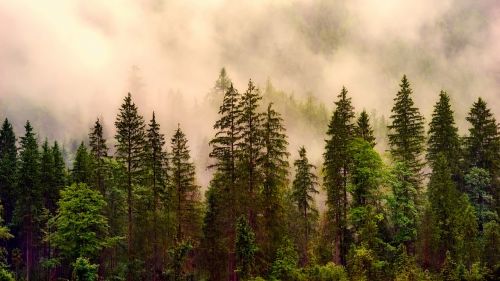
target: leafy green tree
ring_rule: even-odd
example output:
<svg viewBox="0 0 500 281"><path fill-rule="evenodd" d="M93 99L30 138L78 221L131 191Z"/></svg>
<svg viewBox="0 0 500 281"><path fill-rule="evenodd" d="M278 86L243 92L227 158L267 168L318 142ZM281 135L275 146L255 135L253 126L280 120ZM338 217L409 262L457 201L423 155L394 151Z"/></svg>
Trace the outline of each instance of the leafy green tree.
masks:
<svg viewBox="0 0 500 281"><path fill-rule="evenodd" d="M429 125L429 135L428 142L427 159L431 164L436 162L439 154L443 154L446 158L452 172L454 181L458 183L461 177L460 172L460 161L461 153L460 142L457 128L454 121L453 112L451 108L449 95L445 91L441 91L439 95L439 99L435 106L431 121Z"/></svg>
<svg viewBox="0 0 500 281"><path fill-rule="evenodd" d="M106 193L104 182L104 176L106 172L104 169L106 168L104 161L108 156L108 148L106 142L106 140L103 136L103 127L98 117L96 121L89 134L89 140L90 154L92 155L93 165L93 183L102 194Z"/></svg>
<svg viewBox="0 0 500 281"><path fill-rule="evenodd" d="M61 191L61 197L58 203L58 209L57 214L50 223L54 226L55 230L48 238L59 251L61 255L69 260L75 260L79 257L83 257L96 258L100 251L111 243L113 239L107 236L109 228L107 218L102 215L102 210L106 204L101 194L97 191L93 190L83 183L75 183Z"/></svg>
<svg viewBox="0 0 500 281"><path fill-rule="evenodd" d="M145 126L143 118L138 112L138 108L132 100L131 94L129 93L124 99L115 122L117 131L115 137L117 142L116 147L116 156L119 161L124 164L126 169L127 211L127 255L129 266L131 266L133 259L133 251L132 247L133 243L133 213L134 187L142 181L143 177L144 150L145 134ZM127 280L131 280L131 273L129 268L127 275Z"/></svg>
<svg viewBox="0 0 500 281"><path fill-rule="evenodd" d="M79 257L79 259L78 257L73 265L73 276L72 280L77 281L96 281L98 280L98 276L97 271L98 269L98 265L91 264L89 260L87 258Z"/></svg>
<svg viewBox="0 0 500 281"><path fill-rule="evenodd" d="M259 159L261 159L263 147L262 130L263 114L258 112L259 102L262 98L259 90L250 79L248 85L248 89L241 97L240 103L241 113L237 121L241 131L241 142L238 143L239 159L239 167L241 180L245 188L245 200L241 200L249 219L250 224L255 230L257 215L254 204L257 198L257 192L262 182L262 172L259 163Z"/></svg>
<svg viewBox="0 0 500 281"><path fill-rule="evenodd" d="M8 119L5 119L0 130L0 198L4 205L5 214L4 212L6 222L9 223L12 221L12 215L15 207L16 191L15 187L16 181L15 175L17 164L17 157L16 138L11 124Z"/></svg>
<svg viewBox="0 0 500 281"><path fill-rule="evenodd" d="M327 193L327 200L328 214L333 221L334 243L333 255L335 263L345 265L347 252L347 238L348 234L347 223L347 212L348 204L347 187L349 172L349 168L351 159L348 150L348 146L354 135L355 126L352 120L355 116L351 102L351 98L347 96L347 90L344 86L335 103L336 107L331 120L328 126L326 145L324 156L324 163L323 167L324 179L324 183Z"/></svg>
<svg viewBox="0 0 500 281"><path fill-rule="evenodd" d="M357 120L355 128L355 133L356 137L360 138L366 141L371 144L373 148L376 144L374 134L374 132L371 125L370 124L370 119L366 111L367 110L363 110Z"/></svg>
<svg viewBox="0 0 500 281"><path fill-rule="evenodd" d="M299 158L294 163L296 173L292 189L292 197L301 217L303 229L303 233L300 238L301 244L301 256L302 264L306 264L308 261L308 246L310 238L311 226L311 217L317 212L314 206L314 200L313 195L318 193L316 188L317 184L317 176L310 170L315 169L314 165L310 164L306 155L306 151L304 147L299 148Z"/></svg>
<svg viewBox="0 0 500 281"><path fill-rule="evenodd" d="M481 238L482 242L482 263L486 265L488 269L493 272L498 271L499 266L500 262L500 253L499 249L500 241L500 225L495 221L490 221L484 225L484 229L483 234Z"/></svg>
<svg viewBox="0 0 500 281"><path fill-rule="evenodd" d="M255 234L252 229L248 221L244 216L239 216L236 226L236 239L235 244L237 263L237 267L238 275L242 280L246 280L247 278L252 277L253 272L255 264L255 255L258 249L255 240Z"/></svg>
<svg viewBox="0 0 500 281"><path fill-rule="evenodd" d="M72 173L72 179L73 183L84 183L90 186L92 179L92 159L87 148L82 141L77 150L75 158L73 162Z"/></svg>
<svg viewBox="0 0 500 281"><path fill-rule="evenodd" d="M43 205L42 198L42 192L40 184L40 155L37 140L31 124L27 121L25 127L25 134L20 140L19 163L17 171L18 185L17 201L15 213L16 221L21 224L22 231L20 239L24 240L23 246L26 269L26 280L31 280L31 276L34 271L33 265L37 264L35 252L36 250L36 245L40 238L40 228L38 225L39 218L41 214Z"/></svg>
<svg viewBox="0 0 500 281"><path fill-rule="evenodd" d="M394 161L404 163L411 173L407 174L411 178L407 179L414 183L415 187L419 188L422 180L422 170L423 165L421 157L425 149L424 144L425 139L424 132L424 119L420 113L418 108L414 106L410 84L405 74L401 82L399 90L394 101L395 103L393 107L391 116L392 122L388 127L390 131L388 135L391 155Z"/></svg>
<svg viewBox="0 0 500 281"><path fill-rule="evenodd" d="M281 115L273 109L272 104L269 104L264 116L262 133L264 146L264 151L260 160L263 178L262 187L263 221L263 232L266 239L262 248L263 253L268 259L272 259L276 251L276 246L279 242L282 234L284 230L281 221L284 215L283 196L287 183L288 170L289 166L288 159L289 154L287 150L288 143Z"/></svg>
<svg viewBox="0 0 500 281"><path fill-rule="evenodd" d="M293 280L297 274L299 257L297 252L293 243L289 238L285 237L281 243L281 245L278 249L276 254L276 258L273 263L271 267L270 280Z"/></svg>
<svg viewBox="0 0 500 281"><path fill-rule="evenodd" d="M191 160L189 153L189 149L186 137L179 126L171 140L171 183L174 190L176 199L175 202L177 227L176 230L176 238L178 243L185 240L192 240L199 238L199 228L201 223L200 208L200 201L199 187L195 181L195 167Z"/></svg>

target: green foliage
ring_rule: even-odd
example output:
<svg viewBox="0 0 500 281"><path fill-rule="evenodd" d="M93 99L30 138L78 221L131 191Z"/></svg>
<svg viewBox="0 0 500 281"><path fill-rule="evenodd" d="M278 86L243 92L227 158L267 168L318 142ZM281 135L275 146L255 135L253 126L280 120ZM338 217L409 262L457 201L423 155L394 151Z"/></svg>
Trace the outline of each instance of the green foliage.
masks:
<svg viewBox="0 0 500 281"><path fill-rule="evenodd" d="M89 141L90 153L92 157L93 165L93 183L96 187L102 194L106 194L105 185L105 181L104 177L105 173L105 165L104 161L108 156L108 148L106 142L106 140L103 136L103 127L98 117L96 121L89 134Z"/></svg>
<svg viewBox="0 0 500 281"><path fill-rule="evenodd" d="M72 179L73 183L84 183L90 186L92 177L92 159L90 154L87 148L83 142L82 142L78 148L76 154L73 164L72 173Z"/></svg>
<svg viewBox="0 0 500 281"><path fill-rule="evenodd" d="M96 257L100 250L108 246L111 241L107 236L108 232L108 219L102 215L102 210L106 204L102 196L99 192L90 189L87 185L81 183L79 184L74 184L61 191L61 198L58 203L59 208L56 216L51 223L55 228L55 232L51 235L48 238L64 257L73 260L79 257Z"/></svg>
<svg viewBox="0 0 500 281"><path fill-rule="evenodd" d="M360 138L364 140L369 143L373 148L376 144L375 139L374 132L371 125L370 124L370 119L366 111L367 110L363 110L357 120L355 130L356 137Z"/></svg>
<svg viewBox="0 0 500 281"><path fill-rule="evenodd" d="M270 279L273 280L275 279L280 280L292 280L297 273L296 272L298 269L298 261L299 257L294 245L291 240L285 237L282 242L276 253L276 258L271 267Z"/></svg>
<svg viewBox="0 0 500 281"><path fill-rule="evenodd" d="M495 221L491 221L484 225L483 235L481 239L482 241L482 263L486 265L490 270L494 270L494 269L499 267L500 261L500 228L499 224Z"/></svg>
<svg viewBox="0 0 500 281"><path fill-rule="evenodd" d="M400 88L394 100L395 103L393 107L391 116L392 122L388 127L390 131L388 135L391 155L394 161L404 163L407 168L410 172L408 175L410 180L417 188L420 186L422 179L421 169L423 165L421 160L421 156L424 151L424 119L420 113L418 108L414 106L412 95L412 90L405 74L401 81Z"/></svg>
<svg viewBox="0 0 500 281"><path fill-rule="evenodd" d="M491 179L490 175L488 171L484 169L476 167L472 167L469 171L464 177L465 183L465 190L470 200L476 211L478 217L480 230L481 228L482 230L483 224L491 220L498 219L496 211L494 207L495 205L491 191Z"/></svg>
<svg viewBox="0 0 500 281"><path fill-rule="evenodd" d="M4 206L5 213L4 213L6 222L9 223L11 222L16 199L16 177L17 157L16 138L11 124L8 119L5 119L0 130L0 199Z"/></svg>
<svg viewBox="0 0 500 281"><path fill-rule="evenodd" d="M335 265L336 264L330 262L323 266L316 265L310 268L305 269L304 272L307 277L301 280L313 281L345 281L349 280L348 276L343 266Z"/></svg>
<svg viewBox="0 0 500 281"><path fill-rule="evenodd" d="M0 268L0 281L15 281L15 280L12 274L8 270L4 268Z"/></svg>
<svg viewBox="0 0 500 281"><path fill-rule="evenodd" d="M97 281L98 276L97 275L98 265L94 264L91 264L89 260L87 258L79 257L78 257L73 265L73 276L72 280L77 281Z"/></svg>
<svg viewBox="0 0 500 281"><path fill-rule="evenodd" d="M255 240L255 234L250 226L248 220L243 216L239 216L236 226L236 240L235 244L238 276L239 276L244 280L247 278L252 276L255 264L255 255L258 249Z"/></svg>
<svg viewBox="0 0 500 281"><path fill-rule="evenodd" d="M171 249L169 251L170 260L171 260L166 273L168 277L168 280L177 281L184 280L186 273L184 269L185 263L189 253L193 247L191 243L187 242L181 242Z"/></svg>

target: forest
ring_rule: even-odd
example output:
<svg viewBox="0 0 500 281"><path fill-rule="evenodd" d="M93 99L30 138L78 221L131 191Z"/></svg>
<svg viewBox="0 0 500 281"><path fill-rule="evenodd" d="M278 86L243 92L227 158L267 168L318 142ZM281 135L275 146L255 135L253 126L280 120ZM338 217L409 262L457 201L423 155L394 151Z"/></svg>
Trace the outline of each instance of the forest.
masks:
<svg viewBox="0 0 500 281"><path fill-rule="evenodd" d="M291 160L286 129L282 115L251 79L245 89L237 90L223 68L211 93L211 101L218 110L218 120L213 125L214 133L209 142L209 153L211 178L207 190L199 185L187 135L183 131L182 122L174 132L163 132L153 112L143 117L134 101L133 93L125 94L112 128L105 128L98 117L68 165L60 142L46 139L26 120L23 135L16 136L8 118L4 119L0 132L0 191L2 210L0 224L0 280L145 280L338 281L384 280L413 281L425 280L460 281L498 280L500 273L500 229L498 216L500 195L500 127L486 101L479 97L470 107L467 115L468 133L459 136L450 95L444 91L436 94L432 115L426 120L415 104L410 79L403 75L396 93L386 129L388 151L375 149L376 140L372 116L353 107L348 89L344 87L333 95L327 127L317 129L326 133L321 166L316 167L308 158L309 146L300 147L297 158ZM321 209L315 199L320 191L326 194L326 205ZM115 131L114 139L105 139L106 131Z"/></svg>

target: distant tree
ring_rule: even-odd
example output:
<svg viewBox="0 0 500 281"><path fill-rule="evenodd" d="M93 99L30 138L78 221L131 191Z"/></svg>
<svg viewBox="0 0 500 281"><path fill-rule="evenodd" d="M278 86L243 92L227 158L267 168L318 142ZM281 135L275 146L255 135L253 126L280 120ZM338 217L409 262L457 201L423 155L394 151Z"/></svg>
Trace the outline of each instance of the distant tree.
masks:
<svg viewBox="0 0 500 281"><path fill-rule="evenodd" d="M460 157L461 155L460 142L457 128L454 121L453 112L451 108L449 95L445 91L441 91L439 95L439 99L435 106L431 121L429 125L429 135L428 142L427 159L431 164L436 162L439 154L444 154L452 172L454 181L459 183L461 177L460 172Z"/></svg>
<svg viewBox="0 0 500 281"><path fill-rule="evenodd" d="M25 127L25 135L21 137L19 157L19 163L17 171L17 187L18 185L17 201L15 213L16 221L21 224L22 230L23 248L25 252L24 256L26 268L26 280L29 281L34 270L33 265L37 265L36 254L35 256L36 245L40 238L40 228L37 224L42 211L43 203L43 198L40 183L40 155L37 140L31 124L27 121Z"/></svg>
<svg viewBox="0 0 500 281"><path fill-rule="evenodd" d="M370 124L370 119L366 111L367 110L363 110L357 120L355 130L356 137L362 138L362 139L366 141L372 145L372 147L375 146L376 142L375 141L374 132L371 125Z"/></svg>
<svg viewBox="0 0 500 281"><path fill-rule="evenodd" d="M299 158L294 163L296 173L292 188L292 198L298 209L301 218L303 229L303 233L300 239L302 241L301 246L301 260L303 265L307 264L308 260L308 245L310 241L311 224L310 217L317 212L314 206L314 200L313 195L318 193L316 188L317 184L317 176L311 171L316 167L310 163L306 155L306 151L304 147L299 148Z"/></svg>
<svg viewBox="0 0 500 281"><path fill-rule="evenodd" d="M236 226L236 240L235 244L238 275L243 281L252 276L255 264L255 255L258 249L255 240L255 235L248 221L244 216L239 216Z"/></svg>
<svg viewBox="0 0 500 281"><path fill-rule="evenodd" d="M7 223L11 223L13 212L15 207L16 193L15 185L16 181L15 174L16 176L17 158L16 138L11 124L8 119L5 119L0 130L0 198L3 203L5 220Z"/></svg>
<svg viewBox="0 0 500 281"><path fill-rule="evenodd" d="M421 185L422 179L422 169L423 165L421 157L425 149L424 144L425 139L424 132L424 119L420 113L418 108L414 106L410 84L405 74L401 82L399 90L394 101L395 103L393 107L391 116L392 122L388 127L390 131L388 135L391 155L394 161L400 162L404 163L411 173L407 175L411 177L405 180L411 180L418 189Z"/></svg>
<svg viewBox="0 0 500 281"><path fill-rule="evenodd" d="M106 142L106 140L103 136L103 127L98 117L96 121L89 134L89 140L90 154L92 155L93 165L93 183L99 191L103 194L106 192L104 183L105 167L104 163L106 158L108 155L108 148Z"/></svg>
<svg viewBox="0 0 500 281"><path fill-rule="evenodd" d="M75 158L73 162L72 173L72 179L73 183L84 183L90 186L92 177L92 159L87 148L82 141L77 150Z"/></svg>
<svg viewBox="0 0 500 281"><path fill-rule="evenodd" d="M58 200L58 190L54 190L56 184L55 181L55 168L53 155L52 150L48 143L47 138L42 145L41 158L41 182L40 180L41 186L42 194L44 201L44 206L51 212L55 212L57 200Z"/></svg>
<svg viewBox="0 0 500 281"><path fill-rule="evenodd" d="M131 94L129 93L124 99L115 122L117 131L115 137L117 142L116 147L116 156L119 161L124 164L126 169L127 211L127 249L128 267L127 280L131 280L131 271L130 267L133 259L133 253L132 244L134 240L132 236L133 230L133 211L134 187L142 181L143 177L144 152L145 132L145 126L143 118L138 112L138 108L132 100Z"/></svg>
<svg viewBox="0 0 500 281"><path fill-rule="evenodd" d="M195 169L194 165L191 161L186 137L179 126L171 140L171 183L175 193L175 209L177 225L176 232L176 237L177 243L187 240L193 240L199 238L199 228L201 220L200 211L200 198L199 187L195 181Z"/></svg>
<svg viewBox="0 0 500 281"><path fill-rule="evenodd" d="M327 200L328 214L331 218L333 227L334 237L334 247L333 252L334 262L338 264L346 265L347 245L347 212L348 204L347 187L350 163L351 159L348 150L348 146L354 135L355 126L353 122L354 114L353 108L351 104L351 98L347 96L347 90L344 86L338 97L338 101L335 103L336 107L328 127L323 169L324 177L324 183L327 193Z"/></svg>

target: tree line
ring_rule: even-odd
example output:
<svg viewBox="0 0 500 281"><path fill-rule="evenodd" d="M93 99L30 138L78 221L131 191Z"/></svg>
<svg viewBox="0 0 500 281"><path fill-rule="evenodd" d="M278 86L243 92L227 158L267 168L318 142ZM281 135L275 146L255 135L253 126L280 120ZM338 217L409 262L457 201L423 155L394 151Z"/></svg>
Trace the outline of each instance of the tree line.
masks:
<svg viewBox="0 0 500 281"><path fill-rule="evenodd" d="M328 125L321 168L309 162L306 146L299 147L298 159L290 159L284 119L271 103L263 105L261 92L251 79L243 93L237 90L223 68L212 93L219 108L214 137L210 141L210 166L213 174L204 198L198 184L187 138L179 124L169 141L163 134L154 112L147 123L129 94L124 98L115 121L114 149L108 146L101 121L97 119L86 140L80 143L70 168L66 166L60 144L46 140L41 144L30 122L26 122L24 135L17 138L8 119L4 120L0 133L0 195L3 208L0 223L0 280L264 280L495 280L500 273L500 228L498 223L500 164L500 140L499 125L483 98L474 102L466 119L469 124L468 135L459 136L449 95L440 91L427 131L424 118L414 103L410 82L405 75L395 96L388 127L389 154L382 156L375 148L376 140L370 118L366 111L356 113L345 86L339 93ZM326 191L325 212L319 212L314 198L321 188Z"/></svg>

